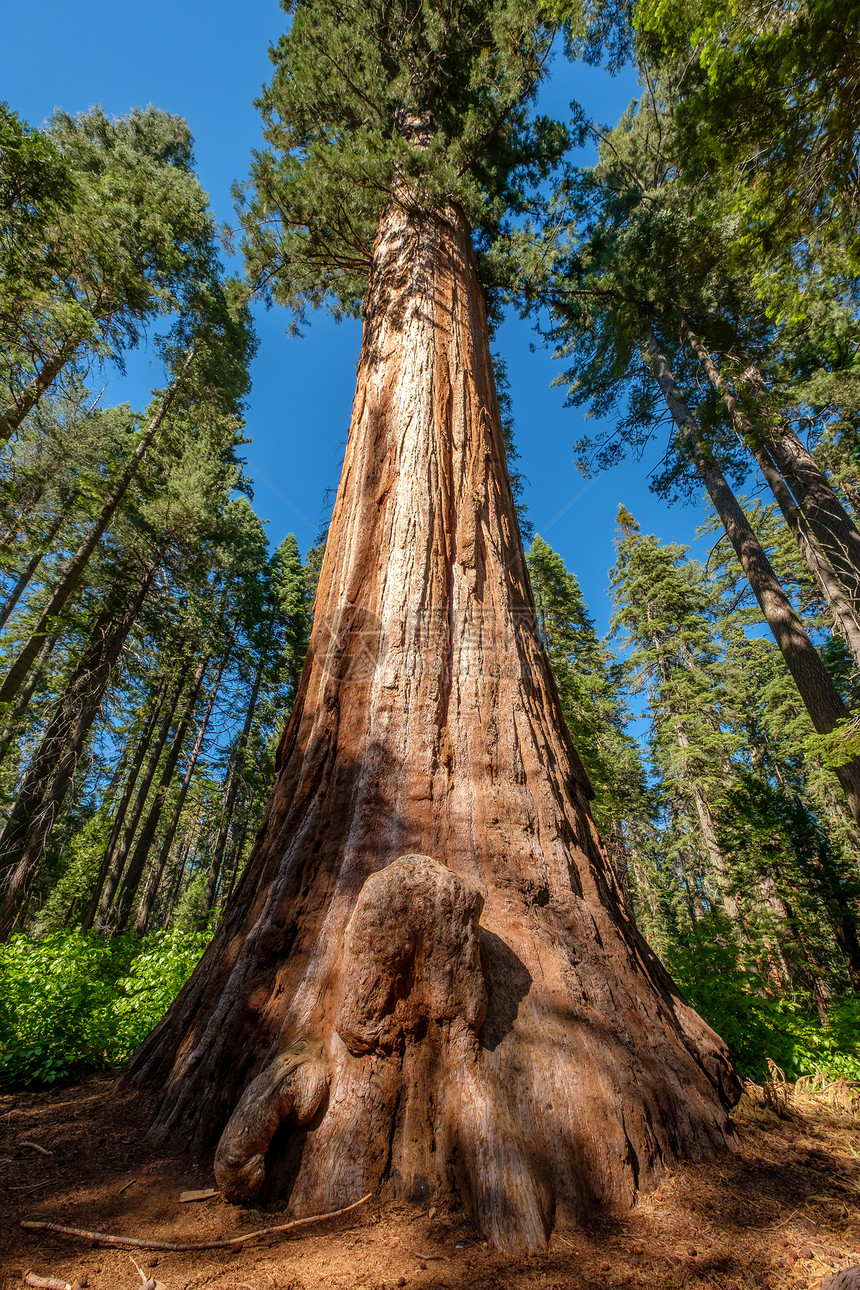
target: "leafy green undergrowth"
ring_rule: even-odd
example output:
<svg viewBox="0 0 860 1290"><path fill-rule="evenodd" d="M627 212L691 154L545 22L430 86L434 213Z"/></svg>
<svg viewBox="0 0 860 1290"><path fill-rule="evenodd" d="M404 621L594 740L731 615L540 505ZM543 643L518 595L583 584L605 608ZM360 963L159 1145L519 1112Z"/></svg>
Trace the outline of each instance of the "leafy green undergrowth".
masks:
<svg viewBox="0 0 860 1290"><path fill-rule="evenodd" d="M144 938L129 936L107 938L97 934L63 931L35 941L18 934L0 948L0 1086L47 1086L116 1064L128 1057L165 1012L201 956L212 933L183 931L158 932Z"/></svg>
<svg viewBox="0 0 860 1290"><path fill-rule="evenodd" d="M770 1057L792 1083L802 1076L820 1073L829 1080L841 1077L860 1081L860 997L852 996L829 1001L827 1026L823 1024L806 997L770 997L756 971L741 971L728 947L702 939L669 951L668 966L688 1001L728 1044L741 1076L761 1082L768 1074L767 1061Z"/></svg>
<svg viewBox="0 0 860 1290"><path fill-rule="evenodd" d="M211 933L175 929L141 938L130 936L107 938L93 933L55 932L37 941L18 934L0 948L0 1086L48 1086L117 1064L129 1056L165 1012L203 953ZM704 937L669 952L669 967L688 1000L729 1045L741 1075L758 1080L765 1078L770 1057L790 1080L819 1072L828 1078L860 1079L860 997L832 1001L826 1028L804 1000L769 998L755 972L741 972L727 946Z"/></svg>

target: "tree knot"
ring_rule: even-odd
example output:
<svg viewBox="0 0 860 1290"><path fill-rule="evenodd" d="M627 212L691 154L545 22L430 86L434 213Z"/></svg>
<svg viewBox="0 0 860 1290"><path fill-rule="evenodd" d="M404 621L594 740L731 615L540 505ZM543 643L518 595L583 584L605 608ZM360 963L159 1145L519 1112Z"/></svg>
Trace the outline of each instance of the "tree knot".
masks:
<svg viewBox="0 0 860 1290"><path fill-rule="evenodd" d="M439 861L423 855L406 855L366 879L346 931L340 992L335 1021L337 1031L352 1054L363 1055L375 1050L390 1050L407 1041L419 1041L432 1024L444 1025L460 1020L476 1032L485 1018L488 1002L477 928L484 901L479 892Z"/></svg>
<svg viewBox="0 0 860 1290"><path fill-rule="evenodd" d="M265 1181L265 1153L280 1124L289 1119L300 1125L312 1120L325 1099L328 1086L328 1074L319 1057L315 1056L307 1042L299 1041L278 1055L246 1088L219 1140L214 1165L216 1180L225 1200L242 1203L258 1195Z"/></svg>

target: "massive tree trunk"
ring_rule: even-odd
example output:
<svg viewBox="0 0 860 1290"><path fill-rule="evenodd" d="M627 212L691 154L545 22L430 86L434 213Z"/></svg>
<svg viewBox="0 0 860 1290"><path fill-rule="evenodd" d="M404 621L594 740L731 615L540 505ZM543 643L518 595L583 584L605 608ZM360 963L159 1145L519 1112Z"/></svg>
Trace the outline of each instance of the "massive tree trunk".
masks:
<svg viewBox="0 0 860 1290"><path fill-rule="evenodd" d="M205 958L162 1023L136 1054L125 1078L159 1089L154 1136L201 1147L219 1138L215 1175L228 1198L287 1194L292 1213L320 1212L355 1200L368 1191L412 1201L456 1192L484 1235L505 1249L540 1248L553 1226L577 1223L594 1207L618 1211L677 1157L707 1158L724 1149L729 1128L725 1108L740 1091L723 1044L685 1003L630 921L589 814L587 778L570 742L538 631L508 479L482 299L467 227L457 211L416 214L394 207L382 218L374 253L352 427L316 601L312 638L296 704L281 745L277 783L252 855Z"/></svg>

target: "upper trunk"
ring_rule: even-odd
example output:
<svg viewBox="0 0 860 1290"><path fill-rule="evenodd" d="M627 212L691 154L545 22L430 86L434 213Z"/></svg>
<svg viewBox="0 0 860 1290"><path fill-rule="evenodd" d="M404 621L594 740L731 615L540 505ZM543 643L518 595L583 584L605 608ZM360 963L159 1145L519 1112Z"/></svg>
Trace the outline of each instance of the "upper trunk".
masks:
<svg viewBox="0 0 860 1290"><path fill-rule="evenodd" d="M684 1003L626 915L588 811L588 781L569 739L538 632L508 478L482 298L468 229L457 211L421 215L393 207L383 216L375 247L352 426L316 602L312 638L295 709L282 741L278 780L252 855L207 955L163 1022L133 1059L129 1074L160 1087L156 1133L201 1144L213 1140L236 1108L219 1147L215 1172L229 1197L288 1190L293 1213L321 1212L379 1187L393 1197L418 1199L455 1188L486 1236L508 1248L537 1247L553 1227L581 1220L591 1206L624 1206L679 1153L702 1157L722 1148L728 1126L723 1104L739 1091L723 1044Z"/></svg>

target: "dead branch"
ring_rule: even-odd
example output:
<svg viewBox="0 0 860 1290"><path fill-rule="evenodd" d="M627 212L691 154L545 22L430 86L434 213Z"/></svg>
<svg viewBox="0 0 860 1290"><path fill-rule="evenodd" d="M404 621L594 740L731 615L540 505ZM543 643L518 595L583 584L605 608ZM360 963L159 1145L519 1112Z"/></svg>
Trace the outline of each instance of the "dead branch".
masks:
<svg viewBox="0 0 860 1290"><path fill-rule="evenodd" d="M41 1290L79 1290L79 1284L77 1281L72 1285L63 1279L52 1277L41 1277L29 1270L23 1277L24 1282L29 1286L41 1288Z"/></svg>
<svg viewBox="0 0 860 1290"><path fill-rule="evenodd" d="M358 1207L370 1199L372 1193L368 1193L359 1200L338 1210L294 1220L285 1224L264 1228L233 1239L190 1243L175 1243L139 1238L116 1236L43 1221L21 1221L21 1228L36 1231L44 1231L73 1236L110 1246L145 1248L159 1251L178 1252L228 1248L238 1246L257 1238L283 1232L340 1216Z"/></svg>
<svg viewBox="0 0 860 1290"><path fill-rule="evenodd" d="M18 1145L22 1147L29 1147L46 1156L53 1154L54 1153L35 1142L28 1140L22 1140Z"/></svg>

